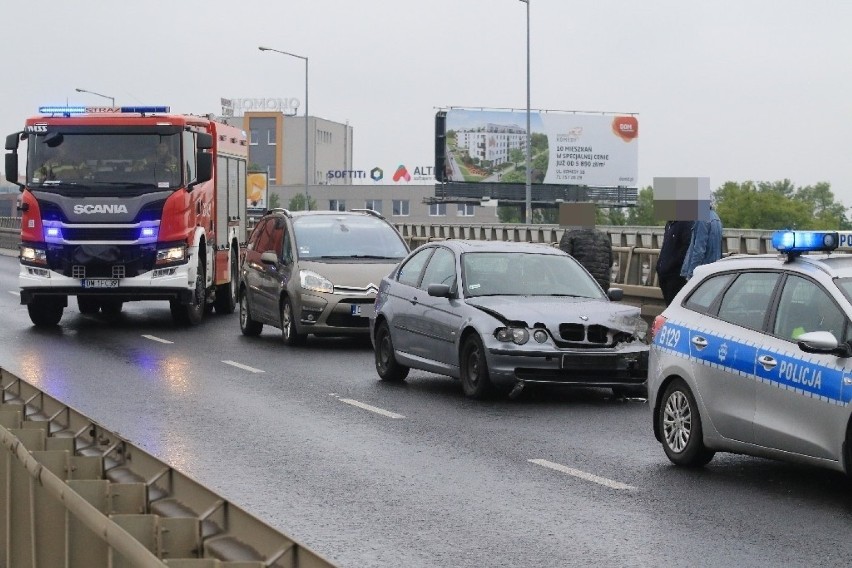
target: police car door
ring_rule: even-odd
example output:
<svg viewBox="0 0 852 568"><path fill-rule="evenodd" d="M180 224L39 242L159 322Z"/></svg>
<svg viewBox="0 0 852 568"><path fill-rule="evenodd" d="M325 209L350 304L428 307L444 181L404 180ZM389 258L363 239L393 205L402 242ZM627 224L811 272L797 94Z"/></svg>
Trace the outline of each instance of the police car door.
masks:
<svg viewBox="0 0 852 568"><path fill-rule="evenodd" d="M755 387L754 372L757 356L756 345L760 342L773 293L781 274L770 272L743 272L737 276L721 297L717 313L703 316L698 325L690 332L691 354L696 362L696 384L704 401L713 426L724 438L750 443L754 440L753 423L755 411Z"/></svg>
<svg viewBox="0 0 852 568"><path fill-rule="evenodd" d="M790 274L786 279L778 303L770 337L759 347L757 371L757 405L755 419L755 440L758 445L803 455L835 460L845 437L849 411L842 403L843 376L852 364L849 358L839 358L835 355L807 353L799 349L794 336L809 331L829 331L840 341L848 339L849 321L839 303L818 283L802 276Z"/></svg>

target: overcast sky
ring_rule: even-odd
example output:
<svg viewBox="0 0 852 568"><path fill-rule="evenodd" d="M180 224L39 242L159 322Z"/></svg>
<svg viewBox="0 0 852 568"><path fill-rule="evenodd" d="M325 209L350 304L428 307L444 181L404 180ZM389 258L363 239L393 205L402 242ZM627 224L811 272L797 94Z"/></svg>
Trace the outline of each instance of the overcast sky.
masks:
<svg viewBox="0 0 852 568"><path fill-rule="evenodd" d="M115 97L117 104L167 104L177 113L220 113L220 98L304 97L304 61L256 49L263 45L309 57L309 114L354 126L354 168L367 170L378 164L433 165L435 109L450 106L526 108L526 4L516 0L207 0L65 1L1 0L4 52L1 85L0 135L17 131L39 105L71 102L98 106L106 100L74 90L78 87ZM651 185L657 176L708 176L713 190L726 181L789 179L798 186L827 181L844 204L852 206L852 3L841 0L594 0L531 0L531 106L535 109L599 111L639 113L639 186Z"/></svg>

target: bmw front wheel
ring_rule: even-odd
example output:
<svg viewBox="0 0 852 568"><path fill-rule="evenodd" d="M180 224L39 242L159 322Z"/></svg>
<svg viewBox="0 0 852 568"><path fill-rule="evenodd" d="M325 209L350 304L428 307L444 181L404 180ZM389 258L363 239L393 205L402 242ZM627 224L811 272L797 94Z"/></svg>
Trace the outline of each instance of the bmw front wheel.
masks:
<svg viewBox="0 0 852 568"><path fill-rule="evenodd" d="M394 382L399 382L404 380L407 376L409 372L409 368L401 365L397 362L388 324L383 321L378 326L375 333L375 345L374 349L375 361L375 365L378 375L383 381Z"/></svg>

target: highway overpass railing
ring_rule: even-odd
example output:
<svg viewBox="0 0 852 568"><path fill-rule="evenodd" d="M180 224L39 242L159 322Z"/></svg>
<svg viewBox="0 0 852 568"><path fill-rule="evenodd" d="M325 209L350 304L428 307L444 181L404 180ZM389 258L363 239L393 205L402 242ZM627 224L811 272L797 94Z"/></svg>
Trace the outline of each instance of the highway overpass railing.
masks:
<svg viewBox="0 0 852 568"><path fill-rule="evenodd" d="M661 292L659 288L655 267L663 237L663 227L629 226L598 226L609 235L612 242L615 259L612 281L614 285L625 290L625 302L642 307L643 316L652 318L661 312L664 306ZM566 228L555 225L435 223L415 223L393 222L412 248L430 241L453 239L515 241L541 243L557 246ZM723 255L772 253L771 239L772 231L741 229L723 229ZM14 250L18 248L19 218L0 217L0 248Z"/></svg>
<svg viewBox="0 0 852 568"><path fill-rule="evenodd" d="M0 440L3 450L0 460L0 568L94 567L265 568L327 568L335 565L162 462L4 369L0 369Z"/></svg>

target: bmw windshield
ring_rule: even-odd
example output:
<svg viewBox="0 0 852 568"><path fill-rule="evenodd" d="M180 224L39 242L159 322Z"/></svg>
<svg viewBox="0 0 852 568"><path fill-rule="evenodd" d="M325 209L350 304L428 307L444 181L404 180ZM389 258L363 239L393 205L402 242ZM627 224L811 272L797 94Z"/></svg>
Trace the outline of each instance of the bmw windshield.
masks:
<svg viewBox="0 0 852 568"><path fill-rule="evenodd" d="M27 185L33 189L71 195L80 190L119 194L125 189L135 194L179 187L181 183L180 152L181 134L135 133L71 133L48 132L44 134L30 135L27 153Z"/></svg>
<svg viewBox="0 0 852 568"><path fill-rule="evenodd" d="M513 252L470 252L462 255L462 267L465 295L469 297L506 295L515 296L559 296L601 299L606 297L599 285L594 281L574 259L566 255L541 254Z"/></svg>

